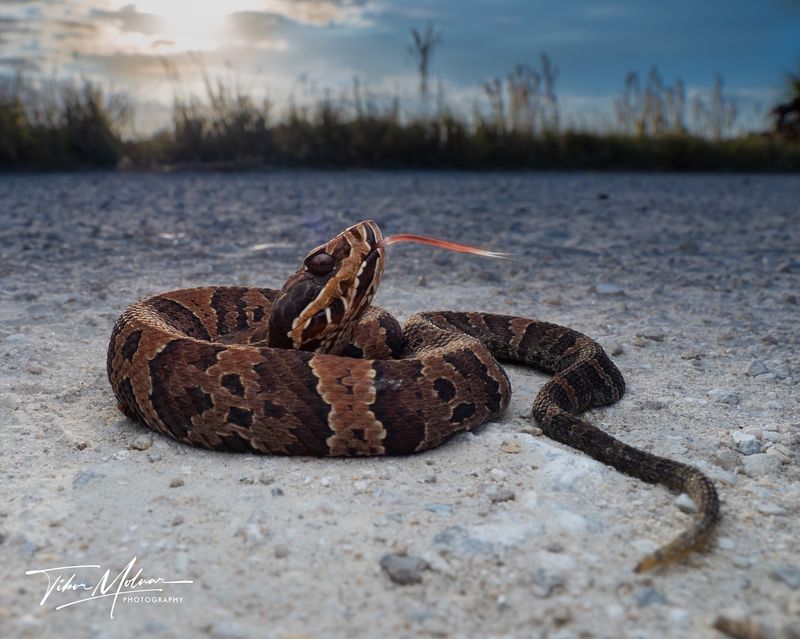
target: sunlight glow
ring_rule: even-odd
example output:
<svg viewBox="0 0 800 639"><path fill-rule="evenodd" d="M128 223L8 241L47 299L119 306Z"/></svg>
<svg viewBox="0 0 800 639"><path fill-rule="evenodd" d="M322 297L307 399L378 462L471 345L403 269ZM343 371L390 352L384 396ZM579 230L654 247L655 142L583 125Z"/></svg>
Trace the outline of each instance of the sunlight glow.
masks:
<svg viewBox="0 0 800 639"><path fill-rule="evenodd" d="M152 43L169 43L166 48L174 52L187 51L206 51L218 48L229 33L228 16L234 12L258 10L264 4L253 0L231 0L224 2L205 2L194 0L140 0L134 4L137 12L152 14L158 17L161 28L152 38ZM118 8L130 3L123 0Z"/></svg>

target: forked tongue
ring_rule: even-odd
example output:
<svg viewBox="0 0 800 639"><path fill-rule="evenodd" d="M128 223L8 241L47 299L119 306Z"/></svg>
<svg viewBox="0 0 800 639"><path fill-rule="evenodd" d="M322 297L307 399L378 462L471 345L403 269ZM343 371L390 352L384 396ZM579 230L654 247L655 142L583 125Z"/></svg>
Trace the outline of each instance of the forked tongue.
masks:
<svg viewBox="0 0 800 639"><path fill-rule="evenodd" d="M492 258L505 259L510 259L513 254L491 251L468 245L414 234L398 234L383 238L378 243L378 247L384 247L399 242L412 242L425 244L457 252L473 254Z"/></svg>

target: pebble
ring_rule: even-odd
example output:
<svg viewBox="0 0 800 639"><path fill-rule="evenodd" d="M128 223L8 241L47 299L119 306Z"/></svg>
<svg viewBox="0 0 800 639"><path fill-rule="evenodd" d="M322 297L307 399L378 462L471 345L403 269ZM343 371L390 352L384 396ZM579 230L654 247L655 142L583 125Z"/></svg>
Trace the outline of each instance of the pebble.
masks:
<svg viewBox="0 0 800 639"><path fill-rule="evenodd" d="M610 283L598 283L593 286L593 290L596 294L600 295L617 296L621 296L625 295L624 289L614 284Z"/></svg>
<svg viewBox="0 0 800 639"><path fill-rule="evenodd" d="M393 582L402 585L407 585L422 582L422 571L429 569L429 565L422 557L394 554L389 553L383 556L379 562L381 567Z"/></svg>
<svg viewBox="0 0 800 639"><path fill-rule="evenodd" d="M535 596L542 599L550 597L556 589L563 587L566 582L565 577L561 574L540 567L533 572L532 581L532 591Z"/></svg>
<svg viewBox="0 0 800 639"><path fill-rule="evenodd" d="M733 390L724 388L717 388L710 390L707 394L712 400L718 403L722 403L734 405L739 403L739 397Z"/></svg>
<svg viewBox="0 0 800 639"><path fill-rule="evenodd" d="M753 478L759 477L776 473L780 468L782 461L778 458L762 452L757 454L749 455L742 458L743 466L743 473L747 476Z"/></svg>
<svg viewBox="0 0 800 639"><path fill-rule="evenodd" d="M266 471L262 471L259 475L258 480L261 484L266 485L272 484L275 480L275 476L270 472Z"/></svg>
<svg viewBox="0 0 800 639"><path fill-rule="evenodd" d="M506 453L513 454L519 454L522 450L521 445L517 441L507 442L503 441L501 445L501 450Z"/></svg>
<svg viewBox="0 0 800 639"><path fill-rule="evenodd" d="M424 477L423 482L426 483L436 483L437 481L437 475L435 474L429 474Z"/></svg>
<svg viewBox="0 0 800 639"><path fill-rule="evenodd" d="M761 382L772 381L777 379L777 374L770 372L762 374L755 377L755 380Z"/></svg>
<svg viewBox="0 0 800 639"><path fill-rule="evenodd" d="M685 513L689 514L693 513L697 511L697 507L693 501L686 493L682 493L676 498L674 503L678 509Z"/></svg>
<svg viewBox="0 0 800 639"><path fill-rule="evenodd" d="M655 400L646 400L640 403L640 408L643 410L648 410L657 411L663 409L666 405L664 402Z"/></svg>
<svg viewBox="0 0 800 639"><path fill-rule="evenodd" d="M790 564L786 564L781 566L777 567L770 571L770 577L777 581L781 582L788 586L793 590L800 590L800 568Z"/></svg>
<svg viewBox="0 0 800 639"><path fill-rule="evenodd" d="M279 545L274 548L273 554L276 558L280 559L288 557L290 553L290 549L285 545Z"/></svg>
<svg viewBox="0 0 800 639"><path fill-rule="evenodd" d="M764 430L762 433L762 439L769 442L779 442L781 437L780 433L778 431L768 430Z"/></svg>
<svg viewBox="0 0 800 639"><path fill-rule="evenodd" d="M720 537L717 542L720 549L727 550L733 550L736 546L735 541L728 537Z"/></svg>
<svg viewBox="0 0 800 639"><path fill-rule="evenodd" d="M489 472L489 476L496 481L501 481L507 477L507 473L497 468L492 468Z"/></svg>
<svg viewBox="0 0 800 639"><path fill-rule="evenodd" d="M184 480L181 478L174 478L170 481L169 486L170 488L174 488L184 486L185 484Z"/></svg>
<svg viewBox="0 0 800 639"><path fill-rule="evenodd" d="M485 489L485 493L493 503L515 500L515 492L508 487L492 485L487 486Z"/></svg>
<svg viewBox="0 0 800 639"><path fill-rule="evenodd" d="M145 450L149 449L152 445L153 441L152 435L148 433L143 433L138 436L131 442L129 447L136 450Z"/></svg>
<svg viewBox="0 0 800 639"><path fill-rule="evenodd" d="M731 472L742 466L741 456L731 449L726 447L716 452L713 457L714 462L720 467L725 470Z"/></svg>
<svg viewBox="0 0 800 639"><path fill-rule="evenodd" d="M425 510L441 515L448 516L453 515L454 509L451 504L432 503L425 505Z"/></svg>
<svg viewBox="0 0 800 639"><path fill-rule="evenodd" d="M21 403L19 398L15 395L10 393L5 393L0 399L0 406L1 406L10 410L16 410L20 407Z"/></svg>
<svg viewBox="0 0 800 639"><path fill-rule="evenodd" d="M105 476L92 470L81 470L74 475L72 483L74 489L81 488L93 482L102 480Z"/></svg>
<svg viewBox="0 0 800 639"><path fill-rule="evenodd" d="M699 360L702 356L702 352L695 350L687 350L680 354L681 359L686 360Z"/></svg>
<svg viewBox="0 0 800 639"><path fill-rule="evenodd" d="M744 455L753 455L761 452L761 445L757 438L752 434L741 431L733 431L731 434L736 449Z"/></svg>
<svg viewBox="0 0 800 639"><path fill-rule="evenodd" d="M786 515L786 510L776 504L772 502L761 502L757 504L757 511L762 514L775 516Z"/></svg>
<svg viewBox="0 0 800 639"><path fill-rule="evenodd" d="M654 341L661 342L665 339L667 334L666 331L660 328L653 327L649 327L637 333L637 337L638 336Z"/></svg>
<svg viewBox="0 0 800 639"><path fill-rule="evenodd" d="M767 367L763 360L755 359L750 362L747 366L745 370L745 374L749 376L755 377L768 372Z"/></svg>
<svg viewBox="0 0 800 639"><path fill-rule="evenodd" d="M433 539L433 543L440 548L436 549L440 553L468 556L481 555L490 555L493 551L493 546L490 542L475 538L463 526L451 526L436 534Z"/></svg>
<svg viewBox="0 0 800 639"><path fill-rule="evenodd" d="M662 605L666 604L666 600L664 596L655 589L649 586L643 586L635 590L634 596L639 607L645 607L653 605Z"/></svg>

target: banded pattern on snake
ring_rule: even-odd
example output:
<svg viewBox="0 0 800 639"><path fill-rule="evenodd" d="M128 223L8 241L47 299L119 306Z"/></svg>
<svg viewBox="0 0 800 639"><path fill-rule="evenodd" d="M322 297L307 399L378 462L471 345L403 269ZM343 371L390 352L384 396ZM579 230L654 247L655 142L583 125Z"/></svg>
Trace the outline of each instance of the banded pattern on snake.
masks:
<svg viewBox="0 0 800 639"><path fill-rule="evenodd" d="M108 350L108 375L121 410L131 418L183 443L212 449L269 454L335 456L411 454L437 446L456 433L472 429L499 415L508 405L511 388L498 359L523 363L554 375L537 394L531 413L546 435L634 477L689 493L699 510L691 526L670 543L644 558L635 569L640 572L685 556L708 538L720 514L717 493L710 479L692 467L630 447L577 416L585 410L619 401L626 385L620 372L596 341L569 328L525 318L474 312L427 312L412 316L403 327L388 313L370 305L383 273L386 241L375 223L367 220L349 228L313 251L281 290L235 287L209 287L177 290L148 297L129 306L115 323Z"/></svg>

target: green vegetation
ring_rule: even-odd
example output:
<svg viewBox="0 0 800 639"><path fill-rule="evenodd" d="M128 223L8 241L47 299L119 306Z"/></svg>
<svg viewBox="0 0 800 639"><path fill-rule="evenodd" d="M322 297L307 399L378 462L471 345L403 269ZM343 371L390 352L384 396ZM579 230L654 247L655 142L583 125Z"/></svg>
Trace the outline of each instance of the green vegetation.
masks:
<svg viewBox="0 0 800 639"><path fill-rule="evenodd" d="M441 36L430 29L424 34L417 32L411 52L419 69L421 106L416 116L403 112L397 99L383 108L365 94L357 80L347 100L323 99L313 107L292 106L283 117L274 117L269 102L262 103L224 83L205 77L205 95L174 99L171 127L147 139L123 140L123 133L132 111L124 96L109 95L92 83L35 85L20 78L0 86L0 169L69 169L93 167L151 168L169 166L196 168L245 168L259 166L396 168L657 170L662 171L800 171L800 138L798 134L797 77L789 76L790 99L773 109L774 131L761 134L731 135L736 117L735 103L725 96L720 77L709 95L692 103L695 125L691 132L687 125L687 106L682 83L666 86L653 68L642 83L636 73L629 74L615 106L617 130L602 133L584 132L563 128L555 88L558 72L547 56L542 56L538 67L519 65L505 79L495 78L482 85L489 107L484 113L476 108L470 118L454 115L440 91L432 108L428 76L429 58Z"/></svg>

